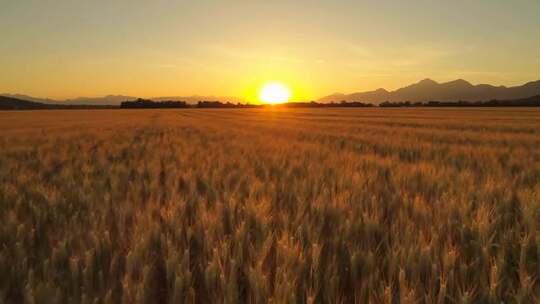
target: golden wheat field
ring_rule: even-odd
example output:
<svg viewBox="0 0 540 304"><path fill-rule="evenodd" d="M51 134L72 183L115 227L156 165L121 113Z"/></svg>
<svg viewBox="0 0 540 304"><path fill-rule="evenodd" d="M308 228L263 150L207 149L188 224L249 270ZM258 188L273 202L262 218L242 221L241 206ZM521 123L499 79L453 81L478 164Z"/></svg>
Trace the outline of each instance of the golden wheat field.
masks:
<svg viewBox="0 0 540 304"><path fill-rule="evenodd" d="M270 107L263 109L207 110L121 110L0 112L0 303L537 303L540 299L540 109L290 109Z"/></svg>

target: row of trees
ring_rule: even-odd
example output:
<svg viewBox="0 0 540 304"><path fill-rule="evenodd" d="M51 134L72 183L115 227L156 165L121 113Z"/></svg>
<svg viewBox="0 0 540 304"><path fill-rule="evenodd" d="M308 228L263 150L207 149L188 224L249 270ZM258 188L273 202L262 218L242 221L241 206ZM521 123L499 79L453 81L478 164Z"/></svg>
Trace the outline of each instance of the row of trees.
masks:
<svg viewBox="0 0 540 304"><path fill-rule="evenodd" d="M139 99L132 101L126 101L121 103L120 107L123 108L261 108L269 105L264 105L235 103L215 101L200 101L194 105L189 104L184 101L155 101L144 99ZM352 102L342 101L339 103L318 103L313 101L311 102L294 102L282 104L279 106L294 108L303 108L314 107L318 108L323 107L373 107L373 104L357 102Z"/></svg>
<svg viewBox="0 0 540 304"><path fill-rule="evenodd" d="M120 107L123 108L187 108L190 106L186 102L182 101L165 101L157 102L150 100L142 99L140 98L134 101L126 101L121 103Z"/></svg>
<svg viewBox="0 0 540 304"><path fill-rule="evenodd" d="M387 101L379 104L379 107L494 107L517 106L522 106L533 107L540 106L540 95L528 98L512 100L469 101L459 101L455 102L443 101L415 102L405 101L407 102L391 102ZM126 101L121 103L121 108L259 108L269 106L267 105L261 105L224 102L216 101L200 101L194 105L189 104L184 101L155 101L143 99L138 99L134 101ZM295 108L321 108L344 107L375 107L375 104L354 101L350 102L346 101L326 103L320 103L313 101L309 102L292 102L279 105L280 107Z"/></svg>
<svg viewBox="0 0 540 304"><path fill-rule="evenodd" d="M540 96L532 96L534 97L511 100L469 101L459 101L455 102L443 101L415 102L391 102L387 101L379 104L379 107L500 107L515 106L536 107L540 106ZM263 105L235 103L215 101L200 101L196 104L189 104L184 101L176 101L172 100L164 101L156 101L145 99L138 99L131 101L126 101L121 103L120 108L132 108L136 109L153 108L259 108L269 106ZM54 109L107 109L118 108L114 105L81 105L59 104L47 104L0 96L0 110L31 110ZM374 104L355 101L350 102L346 101L326 103L312 102L292 102L279 105L280 107L295 108L315 108L348 107L376 107Z"/></svg>
<svg viewBox="0 0 540 304"><path fill-rule="evenodd" d="M534 96L532 97L519 99L509 100L501 100L479 101L456 101L458 102L445 101L414 102L406 101L408 102L384 102L379 105L379 107L499 107L516 106L535 107L540 106L540 96Z"/></svg>

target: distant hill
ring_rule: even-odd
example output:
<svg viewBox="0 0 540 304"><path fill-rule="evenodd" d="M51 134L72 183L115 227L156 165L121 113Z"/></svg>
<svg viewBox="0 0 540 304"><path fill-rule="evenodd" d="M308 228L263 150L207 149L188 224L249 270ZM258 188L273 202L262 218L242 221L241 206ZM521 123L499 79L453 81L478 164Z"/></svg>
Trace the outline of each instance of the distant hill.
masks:
<svg viewBox="0 0 540 304"><path fill-rule="evenodd" d="M273 107L270 105L260 105L236 103L224 103L217 101L200 101L196 104L188 104L182 101L157 101L141 99L122 102L120 106L84 105L47 104L14 98L10 97L0 96L0 110L33 110L56 109L106 109L129 108L138 109L161 108L228 108L232 109ZM507 100L469 101L452 101L448 102L444 101L410 102L384 102L377 105L380 107L524 107L540 107L540 95L526 98ZM351 102L342 101L338 103L295 102L276 105L276 107L299 108L321 108L370 107L375 106L371 103Z"/></svg>
<svg viewBox="0 0 540 304"><path fill-rule="evenodd" d="M54 100L55 99L42 98L34 97L26 95L20 94L0 94L0 96L10 98L21 100L30 101L39 103L52 104L60 103L62 101Z"/></svg>
<svg viewBox="0 0 540 304"><path fill-rule="evenodd" d="M67 105L103 106L119 106L122 102L139 99L137 97L120 95L109 95L101 97L79 97L71 99L61 100L42 98L19 94L0 94L0 96L48 104ZM155 101L183 101L189 104L196 104L200 101L211 100L215 100L223 102L240 103L245 103L246 101L240 98L234 97L199 96L197 94L193 96L182 96L160 97L156 97L149 99Z"/></svg>
<svg viewBox="0 0 540 304"><path fill-rule="evenodd" d="M20 94L0 94L0 96L8 97L23 100L41 103L48 104L52 104L65 106L74 105L78 106L82 105L87 106L115 106L119 105L123 101L136 99L136 97L127 96L119 95L109 95L101 97L80 97L72 99L60 100L51 99L34 97Z"/></svg>
<svg viewBox="0 0 540 304"><path fill-rule="evenodd" d="M114 108L118 106L102 105L93 105L83 104L79 105L69 104L58 104L46 103L38 102L11 97L4 96L0 95L0 110L33 110L56 109L93 109L110 108Z"/></svg>
<svg viewBox="0 0 540 304"><path fill-rule="evenodd" d="M61 104L76 105L96 105L103 106L120 105L120 103L127 100L131 100L136 99L136 97L120 95L109 95L102 97L80 97L73 99L68 99L60 102Z"/></svg>
<svg viewBox="0 0 540 304"><path fill-rule="evenodd" d="M318 102L326 102L353 101L366 102L378 104L386 101L393 102L424 102L434 100L446 102L451 101L477 101L500 100L508 100L524 98L540 95L540 80L534 82L530 82L521 86L510 87L500 86L494 86L487 84L472 85L471 83L461 79L443 83L439 83L430 79L425 79L417 83L392 91L388 91L384 89L350 94L335 94L324 97L318 100Z"/></svg>
<svg viewBox="0 0 540 304"><path fill-rule="evenodd" d="M370 103L376 105L386 102L408 102L413 103L434 101L443 102L455 102L462 101L473 102L497 100L508 101L516 100L540 95L540 80L513 87L497 86L486 84L474 85L465 80L461 79L443 83L439 83L430 79L425 79L414 84L392 91L388 91L382 88L377 90L350 94L343 94L339 93L326 96L315 101L319 103L339 103L343 101L349 102ZM8 98L44 104L40 106L27 104L28 107L38 107L45 108L49 105L57 105L65 108L92 107L118 107L122 102L136 100L137 97L118 95L109 95L101 97L80 97L72 99L60 100L41 98L18 94L0 94L3 98ZM181 101L191 105L197 105L199 101L218 101L225 104L246 104L246 100L234 97L195 96L180 96L156 97L149 99L156 102L171 101Z"/></svg>
<svg viewBox="0 0 540 304"><path fill-rule="evenodd" d="M25 100L9 97L4 96L0 96L0 110L17 110L40 109L46 109L50 107L49 105L42 103L41 103Z"/></svg>

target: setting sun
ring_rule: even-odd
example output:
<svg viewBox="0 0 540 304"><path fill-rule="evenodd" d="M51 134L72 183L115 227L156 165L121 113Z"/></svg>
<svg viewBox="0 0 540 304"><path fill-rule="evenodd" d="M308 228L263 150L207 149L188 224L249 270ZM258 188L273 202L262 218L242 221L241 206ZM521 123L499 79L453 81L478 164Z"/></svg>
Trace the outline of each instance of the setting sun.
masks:
<svg viewBox="0 0 540 304"><path fill-rule="evenodd" d="M269 104L278 104L288 102L291 96L291 93L289 88L283 84L275 82L271 83L267 83L261 90L259 96L260 101Z"/></svg>

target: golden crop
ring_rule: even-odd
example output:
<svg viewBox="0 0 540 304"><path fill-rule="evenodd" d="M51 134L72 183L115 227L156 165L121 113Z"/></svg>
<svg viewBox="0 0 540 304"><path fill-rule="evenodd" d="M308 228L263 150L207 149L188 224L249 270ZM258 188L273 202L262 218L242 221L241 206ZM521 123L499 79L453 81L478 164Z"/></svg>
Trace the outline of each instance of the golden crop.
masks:
<svg viewBox="0 0 540 304"><path fill-rule="evenodd" d="M16 112L0 112L0 303L446 303L534 303L540 300L540 113L537 109L269 109L222 110L120 110Z"/></svg>

